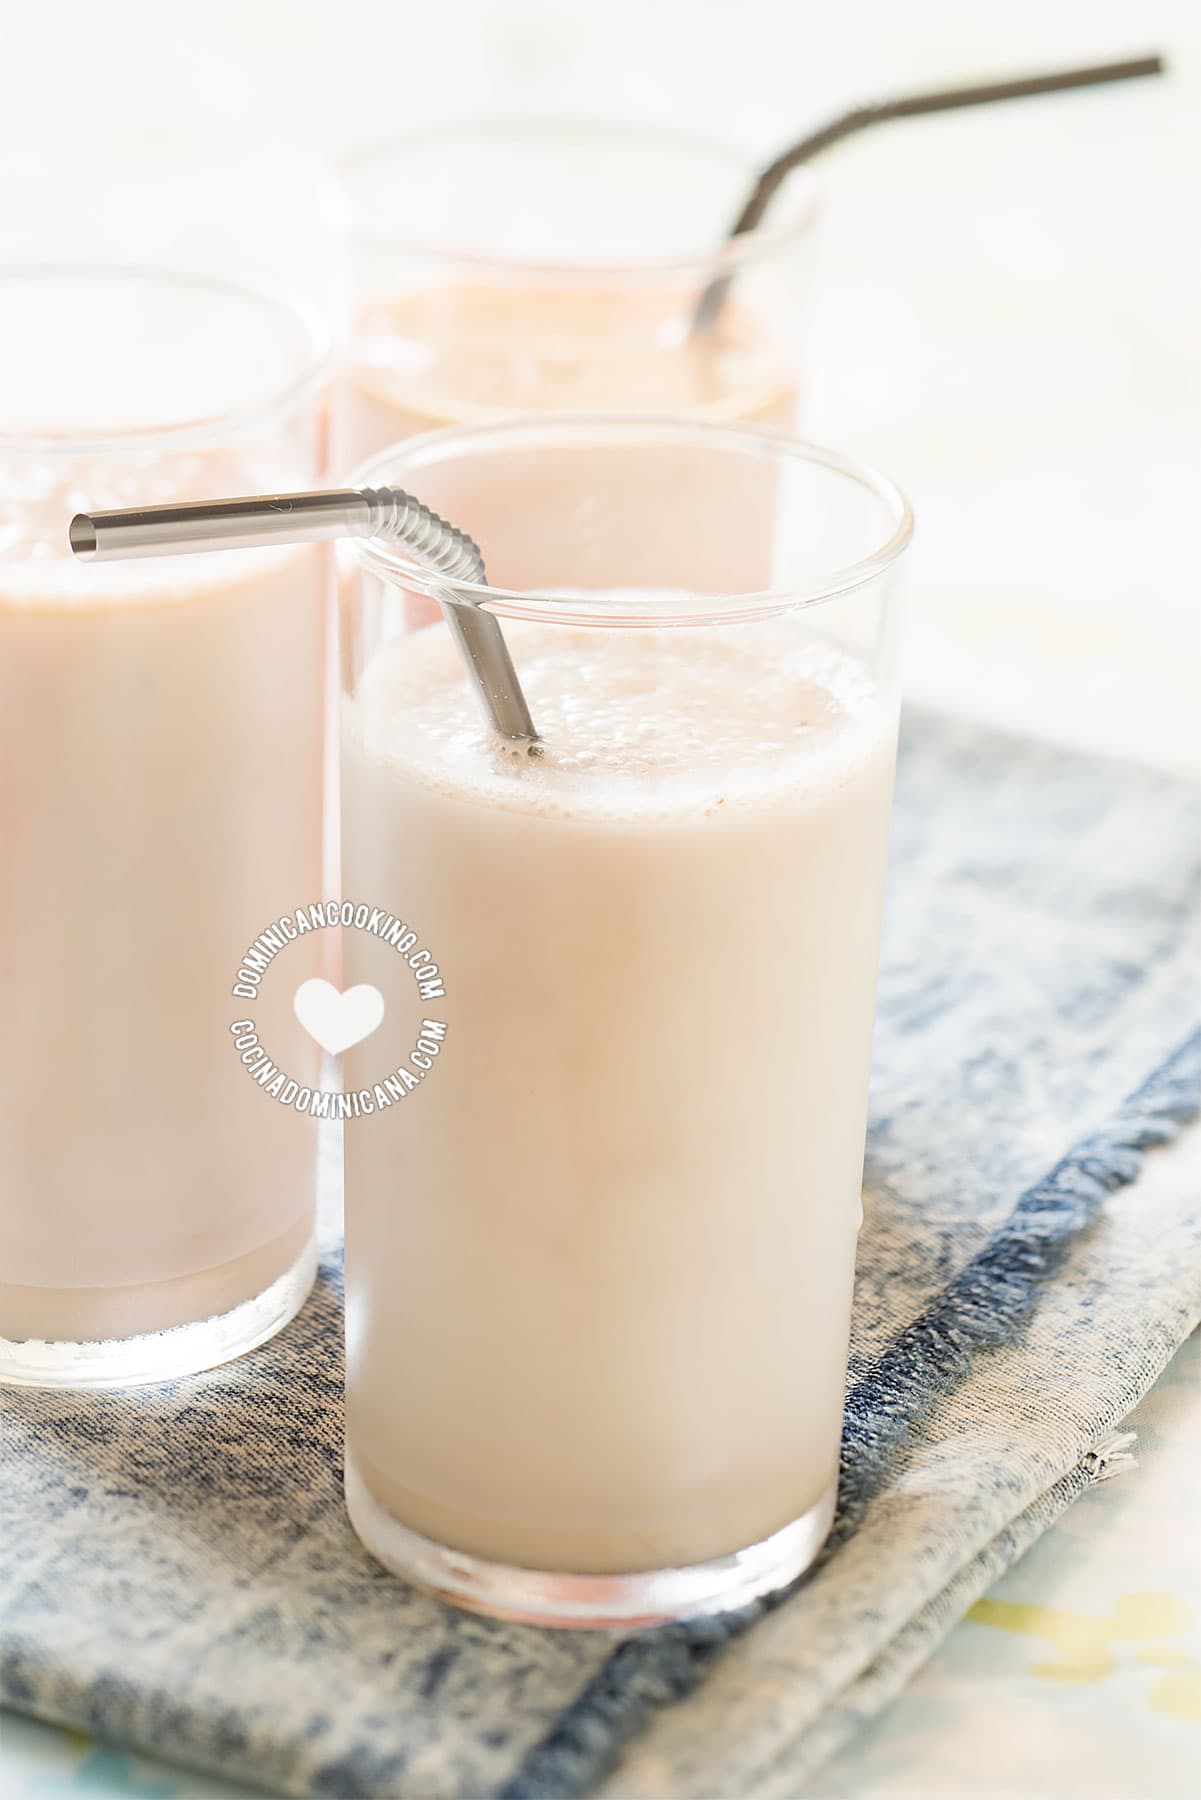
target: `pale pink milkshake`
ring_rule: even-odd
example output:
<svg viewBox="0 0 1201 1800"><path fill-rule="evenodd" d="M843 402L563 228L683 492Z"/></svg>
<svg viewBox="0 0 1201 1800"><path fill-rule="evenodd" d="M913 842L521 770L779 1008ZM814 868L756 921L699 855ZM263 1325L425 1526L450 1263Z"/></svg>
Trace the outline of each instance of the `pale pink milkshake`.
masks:
<svg viewBox="0 0 1201 1800"><path fill-rule="evenodd" d="M797 423L798 397L796 372L765 324L744 307L731 302L715 331L691 341L677 337L696 289L631 289L598 281L592 285L514 287L458 283L383 300L364 309L357 318L342 387L342 431L348 457L357 461L411 434L446 426L479 422L510 412L633 411L694 415L700 419L792 427Z"/></svg>
<svg viewBox="0 0 1201 1800"><path fill-rule="evenodd" d="M350 1303L349 1452L374 1502L423 1536L498 1562L574 1572L625 1572L703 1562L766 1538L829 1498L837 1466L895 723L859 668L783 623L712 630L682 645L669 632L621 634L510 624L506 633L549 750L519 773L490 756L481 731L464 732L462 675L447 635L437 626L379 652L347 711L343 745L346 891L384 900L422 924L447 975L451 1015L445 1049L419 1094L346 1134ZM378 1034L348 1059L349 1079L406 1051L401 1026L394 1046ZM350 935L347 981L379 980L386 953ZM804 1430L782 1429L800 1403Z"/></svg>
<svg viewBox="0 0 1201 1800"><path fill-rule="evenodd" d="M536 119L440 127L365 149L344 165L353 315L340 390L338 438L341 459L360 460L411 433L484 421L511 412L634 411L796 427L813 256L815 191L809 170L798 171L765 225L723 244L754 177L753 166L735 149L691 134L613 122ZM719 265L731 281L729 296L714 330L690 331L697 300Z"/></svg>
<svg viewBox="0 0 1201 1800"><path fill-rule="evenodd" d="M74 510L310 482L321 472L320 353L287 309L239 290L118 272L11 276L28 334L38 310L75 319L76 344L5 386L0 419L0 842L3 846L0 1090L0 1379L70 1385L153 1379L225 1359L275 1331L301 1302L313 1275L316 1126L272 1104L246 1075L230 1045L229 1023L245 1007L229 994L243 951L281 911L322 895L321 803L327 570L317 547L86 567L71 559L65 533ZM263 987L258 1019L276 1058L302 1079L316 1074L316 1050L291 1013L294 984L320 969L304 943ZM221 413L244 394L247 409L189 427L163 408L182 387ZM172 380L170 336L181 306L191 377ZM200 365L215 348L193 332L212 307L220 368L206 387ZM278 403L267 383L287 351L300 357ZM235 376L239 330L257 345ZM163 334L153 349L137 339L151 321ZM89 366L108 352L109 374Z"/></svg>
<svg viewBox="0 0 1201 1800"><path fill-rule="evenodd" d="M718 1610L786 1581L815 1554L831 1518L840 1437L897 710L885 632L885 576L909 536L903 501L855 467L754 432L609 421L583 446L582 426L517 424L446 436L374 464L436 505L453 489L464 530L493 522L497 568L560 573L548 597L499 592L494 602L543 746L530 760L499 752L475 712L449 635L440 623L383 640L368 580L343 700L343 855L346 892L407 920L434 952L446 985L439 1052L411 1091L346 1128L348 1505L357 1530L384 1563L472 1606L556 1623L617 1622ZM699 504L756 492L741 462L768 477L744 543L737 504L725 527L755 572L770 564L775 591L726 600L703 581L675 467L695 470ZM415 1028L411 998L345 1059L347 1086L365 1091L408 1056ZM396 996L395 953L376 938L348 933L346 978ZM569 587L567 568L619 570L690 571L695 588ZM537 445L562 507L519 509L516 469L540 491ZM617 450L622 434L634 467L663 466L665 482L636 505Z"/></svg>

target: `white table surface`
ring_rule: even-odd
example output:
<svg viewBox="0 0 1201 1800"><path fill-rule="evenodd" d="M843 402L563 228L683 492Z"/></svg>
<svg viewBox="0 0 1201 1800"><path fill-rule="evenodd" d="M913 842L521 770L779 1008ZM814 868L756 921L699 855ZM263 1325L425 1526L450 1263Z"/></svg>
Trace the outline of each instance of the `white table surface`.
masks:
<svg viewBox="0 0 1201 1800"><path fill-rule="evenodd" d="M1195 529L1198 466L1198 243L1195 190L1201 31L1192 0L1010 0L999 9L939 0L605 0L443 0L437 7L396 0L65 0L37 7L0 0L0 251L220 258L228 267L298 279L319 297L332 293L325 168L338 149L447 116L532 110L624 116L698 126L764 153L851 101L894 90L1167 47L1171 82L897 127L848 145L826 164L821 288L814 323L811 431L881 463L910 491L920 524L910 583L910 693L1080 746L1195 772L1201 754ZM1195 1800L1201 1702L1198 1656L1198 1347L1195 1339L1138 1411L1141 1470L1089 1493L958 1628L896 1706L809 1790L818 1800ZM242 1792L6 1716L0 1736L0 1797L138 1793L167 1800Z"/></svg>

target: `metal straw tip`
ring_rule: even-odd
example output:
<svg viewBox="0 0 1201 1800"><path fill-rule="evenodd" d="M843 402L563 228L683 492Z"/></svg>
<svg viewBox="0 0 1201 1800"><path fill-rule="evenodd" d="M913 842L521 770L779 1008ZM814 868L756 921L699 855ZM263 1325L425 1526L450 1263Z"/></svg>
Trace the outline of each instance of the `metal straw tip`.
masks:
<svg viewBox="0 0 1201 1800"><path fill-rule="evenodd" d="M71 522L69 529L69 540L71 549L76 556L84 560L89 560L95 555L97 548L97 534L91 518L85 514L76 514Z"/></svg>

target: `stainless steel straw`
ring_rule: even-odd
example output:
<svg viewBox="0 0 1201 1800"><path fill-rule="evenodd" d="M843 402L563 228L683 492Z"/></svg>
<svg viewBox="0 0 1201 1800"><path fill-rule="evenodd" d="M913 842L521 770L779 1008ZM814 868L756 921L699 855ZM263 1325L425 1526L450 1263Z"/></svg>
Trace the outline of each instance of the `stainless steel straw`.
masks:
<svg viewBox="0 0 1201 1800"><path fill-rule="evenodd" d="M1161 56L1154 54L1144 57L947 90L919 93L862 105L842 114L782 153L763 169L727 235L727 242L757 227L781 185L794 170L842 139L882 122L1161 74L1165 66ZM728 271L717 275L704 289L695 310L690 328L692 335L713 328L734 276Z"/></svg>
<svg viewBox="0 0 1201 1800"><path fill-rule="evenodd" d="M368 489L342 489L189 502L75 515L68 530L71 548L78 559L94 562L348 537L377 538L404 544L422 566L449 579L481 584L486 580L481 552L473 540L409 494L391 487ZM532 749L539 740L496 616L469 601L445 598L432 587L495 732L512 745Z"/></svg>

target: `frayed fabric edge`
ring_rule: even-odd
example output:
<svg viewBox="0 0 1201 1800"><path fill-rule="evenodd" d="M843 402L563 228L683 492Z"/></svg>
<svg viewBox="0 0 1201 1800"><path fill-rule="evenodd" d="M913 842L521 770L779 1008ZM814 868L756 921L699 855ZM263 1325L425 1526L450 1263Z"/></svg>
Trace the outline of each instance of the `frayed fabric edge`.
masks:
<svg viewBox="0 0 1201 1800"><path fill-rule="evenodd" d="M1132 1430L1110 1432L1083 1458L1080 1466L1090 1477L1093 1484L1102 1483L1135 1471L1139 1468L1137 1453L1137 1433Z"/></svg>

